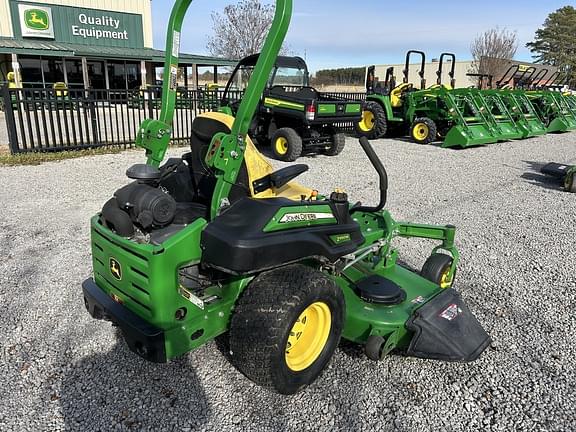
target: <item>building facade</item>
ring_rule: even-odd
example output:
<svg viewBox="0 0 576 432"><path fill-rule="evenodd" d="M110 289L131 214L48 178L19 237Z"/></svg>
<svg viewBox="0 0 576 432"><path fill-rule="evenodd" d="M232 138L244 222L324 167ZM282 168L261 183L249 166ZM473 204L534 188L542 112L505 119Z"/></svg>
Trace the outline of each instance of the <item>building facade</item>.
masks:
<svg viewBox="0 0 576 432"><path fill-rule="evenodd" d="M0 0L0 82L8 80L9 72L14 72L13 76L18 87L50 87L57 83L65 83L68 88L118 89L123 90L158 84L157 77L161 75L164 59L164 52L153 49L151 0L52 0L44 1ZM212 67L217 78L217 66L232 66L235 62L210 57L181 54L180 59L185 72L178 74L183 78L181 84L192 88L197 85L198 67Z"/></svg>

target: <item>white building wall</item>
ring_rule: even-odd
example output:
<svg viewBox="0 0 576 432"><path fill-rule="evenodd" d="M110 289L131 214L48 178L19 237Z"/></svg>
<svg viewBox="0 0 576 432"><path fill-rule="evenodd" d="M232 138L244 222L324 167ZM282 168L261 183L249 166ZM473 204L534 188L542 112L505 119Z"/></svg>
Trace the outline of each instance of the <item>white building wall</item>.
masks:
<svg viewBox="0 0 576 432"><path fill-rule="evenodd" d="M0 36L5 37L13 37L12 27L10 13L9 4L9 0L0 0Z"/></svg>

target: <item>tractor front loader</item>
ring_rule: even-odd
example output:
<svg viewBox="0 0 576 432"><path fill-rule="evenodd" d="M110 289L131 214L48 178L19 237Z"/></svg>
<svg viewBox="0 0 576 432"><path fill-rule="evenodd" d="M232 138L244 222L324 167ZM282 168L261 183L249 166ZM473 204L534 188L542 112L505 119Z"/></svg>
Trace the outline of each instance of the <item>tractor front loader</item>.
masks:
<svg viewBox="0 0 576 432"><path fill-rule="evenodd" d="M137 145L146 150L147 162L129 168L126 175L134 181L116 192L91 222L93 276L82 284L84 300L91 317L115 322L131 350L148 361L164 363L218 338L235 367L252 381L283 394L293 394L315 380L326 367L342 338L363 345L368 359L379 360L394 350L411 356L448 361L473 361L489 346L490 339L454 287L458 259L454 225L425 225L396 221L385 208L388 183L387 172L366 138L360 139L360 146L379 176L380 201L375 207L354 203L342 189L323 194L294 182L309 167L295 164L275 171L254 145L247 133L287 32L292 14L292 0L277 0L274 20L235 117L222 113L204 113L193 120L190 153L164 161L172 131L182 23L191 0L176 0L168 28L162 110L159 120L145 120L138 131ZM419 272L402 266L394 242L395 237L427 239L436 244Z"/></svg>

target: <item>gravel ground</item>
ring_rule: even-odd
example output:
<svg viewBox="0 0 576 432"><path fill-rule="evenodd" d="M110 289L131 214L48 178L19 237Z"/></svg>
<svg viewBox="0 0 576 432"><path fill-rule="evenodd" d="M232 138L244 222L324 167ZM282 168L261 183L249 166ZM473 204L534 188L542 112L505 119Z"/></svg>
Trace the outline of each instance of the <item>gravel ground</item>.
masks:
<svg viewBox="0 0 576 432"><path fill-rule="evenodd" d="M167 365L148 364L131 353L108 324L91 320L84 308L79 284L90 275L89 219L125 180L125 168L143 159L139 152L79 159L33 167L0 168L0 382L0 431L89 430L263 430L536 431L576 431L576 350L575 346L576 272L575 224L576 196L561 192L559 185L542 177L536 170L548 160L576 164L576 134L565 134L459 151L384 139L373 143L390 173L389 209L396 218L425 223L452 223L459 227L457 242L462 255L457 287L495 342L475 364L453 364L392 356L379 363L370 362L356 347L342 346L321 378L311 387L292 397L282 397L257 387L241 375L225 360L213 343ZM354 199L376 201L376 177L355 140L350 139L341 157L302 158L311 168L301 181L323 191L343 186ZM418 268L431 247L426 241L399 241L403 261Z"/></svg>

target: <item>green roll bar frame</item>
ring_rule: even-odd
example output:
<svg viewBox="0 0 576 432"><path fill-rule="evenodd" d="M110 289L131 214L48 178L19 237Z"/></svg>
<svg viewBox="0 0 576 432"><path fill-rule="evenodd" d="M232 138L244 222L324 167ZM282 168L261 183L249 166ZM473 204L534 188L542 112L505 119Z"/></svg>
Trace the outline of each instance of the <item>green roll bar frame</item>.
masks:
<svg viewBox="0 0 576 432"><path fill-rule="evenodd" d="M290 24L293 4L292 0L276 0L276 8L273 22L246 91L240 105L230 134L218 134L213 137L205 162L214 170L217 181L211 208L211 218L216 217L222 207L229 205L228 196L232 186L236 181L244 156L246 138L250 124L271 71L282 46ZM170 142L175 108L181 35L184 18L192 0L177 0L173 8L168 27L162 99L162 106L159 119L145 119L140 127L136 139L136 145L146 150L147 164L158 168L164 158Z"/></svg>

